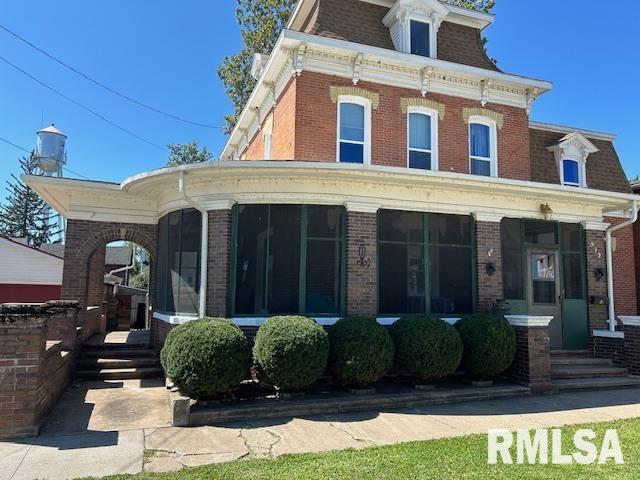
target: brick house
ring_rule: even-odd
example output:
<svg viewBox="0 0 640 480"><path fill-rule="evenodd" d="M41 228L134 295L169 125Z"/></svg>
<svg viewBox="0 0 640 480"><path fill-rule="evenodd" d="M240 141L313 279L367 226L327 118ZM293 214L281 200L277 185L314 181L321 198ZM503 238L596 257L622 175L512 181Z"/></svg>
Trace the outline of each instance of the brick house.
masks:
<svg viewBox="0 0 640 480"><path fill-rule="evenodd" d="M525 329L524 344L548 340L552 350L590 350L594 355L610 354L623 339L618 316L637 314L632 222L637 216L637 205L614 148L615 135L531 121L529 112L538 97L552 89L552 83L501 71L484 53L480 35L495 17L432 0L301 0L270 56L256 55L252 71L258 82L218 161L143 173L117 184L45 177L27 177L28 184L68 219L62 296L92 306L92 266L104 261L104 244L117 240L133 241L146 248L152 259L153 331L159 345L170 327L201 315L228 316L250 332L272 314L305 314L328 326L345 314L375 315L387 325L403 314L422 313L451 318L492 310L507 303L515 326ZM538 327L548 328L548 334L533 334Z"/></svg>

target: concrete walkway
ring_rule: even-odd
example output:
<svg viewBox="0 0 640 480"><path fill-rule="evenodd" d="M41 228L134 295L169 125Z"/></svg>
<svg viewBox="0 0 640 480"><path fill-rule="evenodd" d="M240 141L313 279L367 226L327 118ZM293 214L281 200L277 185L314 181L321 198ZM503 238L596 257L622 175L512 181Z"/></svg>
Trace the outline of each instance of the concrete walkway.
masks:
<svg viewBox="0 0 640 480"><path fill-rule="evenodd" d="M315 452L351 448L359 449L371 446L482 433L491 428L515 429L559 426L640 417L640 389L615 390L561 395L476 402L389 411L261 421L218 427L180 428L168 426L167 407L162 406L167 393L162 387L129 384L114 388L93 389L83 385L60 403L41 437L10 443L0 443L0 480L61 479L129 473L168 471L188 467L245 458L274 457L287 453ZM103 404L90 417L75 422L71 412L80 397L100 403L121 397L123 401L109 404L113 410L124 409L127 413L112 418Z"/></svg>

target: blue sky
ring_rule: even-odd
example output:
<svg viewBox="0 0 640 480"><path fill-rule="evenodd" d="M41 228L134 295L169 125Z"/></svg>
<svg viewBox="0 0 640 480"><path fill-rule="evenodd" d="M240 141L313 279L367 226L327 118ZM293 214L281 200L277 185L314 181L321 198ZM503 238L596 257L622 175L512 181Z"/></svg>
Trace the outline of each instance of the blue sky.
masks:
<svg viewBox="0 0 640 480"><path fill-rule="evenodd" d="M215 70L224 57L240 48L240 37L235 18L235 0L145 0L115 0L107 2L29 0L22 2L3 2L0 23L78 69L117 90L157 108L199 122L222 126L224 114L231 108ZM497 0L495 24L486 31L490 39L489 50L504 71L552 81L555 88L538 100L531 115L534 120L618 133L616 145L628 176L640 173L639 98L632 88L640 75L640 63L636 48L638 29L636 15L623 13L635 6L628 0L602 7L601 1L547 0L533 2ZM131 137L55 95L0 61L0 136L30 150L35 144L35 131L53 122L68 135L69 168L91 178L118 181L136 173L165 165L166 153ZM0 54L36 77L115 122L158 145L196 140L218 155L226 139L220 131L185 125L139 108L87 82L0 30ZM0 180L5 181L16 169L20 151L0 141Z"/></svg>

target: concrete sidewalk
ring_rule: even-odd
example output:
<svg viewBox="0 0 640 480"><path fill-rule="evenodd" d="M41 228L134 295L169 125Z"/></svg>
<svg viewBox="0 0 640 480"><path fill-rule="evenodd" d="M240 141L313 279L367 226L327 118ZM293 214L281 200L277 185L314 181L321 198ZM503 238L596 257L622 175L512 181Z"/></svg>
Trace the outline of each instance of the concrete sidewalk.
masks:
<svg viewBox="0 0 640 480"><path fill-rule="evenodd" d="M147 428L140 428L137 423L128 429L121 425L118 431L96 431L73 434L64 429L62 434L55 434L52 427L41 437L10 443L0 443L0 480L61 479L129 473L165 471L244 458L273 457L287 453L315 452L349 448L364 448L370 446L465 435L473 433L485 433L490 428L504 428L508 429L548 427L640 417L640 388L536 397L475 402L382 412L348 414L262 421L218 427L178 428L164 425L164 418ZM160 390L146 396L156 403Z"/></svg>

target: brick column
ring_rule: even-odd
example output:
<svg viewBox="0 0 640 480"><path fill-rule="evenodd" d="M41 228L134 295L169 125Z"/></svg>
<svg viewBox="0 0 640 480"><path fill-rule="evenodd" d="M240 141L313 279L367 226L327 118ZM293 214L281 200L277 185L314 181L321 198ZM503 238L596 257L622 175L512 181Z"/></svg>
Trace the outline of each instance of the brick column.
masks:
<svg viewBox="0 0 640 480"><path fill-rule="evenodd" d="M37 435L39 429L40 417L38 406L39 400L38 395L39 385L42 381L42 365L44 361L47 332L46 323L42 305L27 307L23 305L2 305L0 309L0 437L25 436Z"/></svg>
<svg viewBox="0 0 640 480"><path fill-rule="evenodd" d="M530 387L533 394L549 393L552 391L551 376L550 345L549 325L553 317L511 316L506 317L514 329L516 336L516 354L512 365L506 373L509 377Z"/></svg>
<svg viewBox="0 0 640 480"><path fill-rule="evenodd" d="M474 213L475 221L476 259L477 283L477 313L490 313L495 301L503 298L502 262L501 245L501 232L500 223L502 219L502 215ZM494 271L491 275L488 270L489 263L493 265Z"/></svg>
<svg viewBox="0 0 640 480"><path fill-rule="evenodd" d="M640 317L636 316L621 316L620 318L624 327L624 351L626 366L630 374L635 375L640 375Z"/></svg>
<svg viewBox="0 0 640 480"><path fill-rule="evenodd" d="M208 211L208 227L207 288L207 316L224 317L228 315L228 300L230 269L231 241L231 202L226 202L227 208Z"/></svg>
<svg viewBox="0 0 640 480"><path fill-rule="evenodd" d="M606 248L605 232L609 225L601 222L583 222L585 234L586 276L589 333L590 343L593 343L592 338L593 330L605 330L609 328L608 323L608 305L595 305L590 301L591 297L604 297L608 296L607 285ZM600 272L602 275L599 279L596 271Z"/></svg>
<svg viewBox="0 0 640 480"><path fill-rule="evenodd" d="M346 302L348 315L359 315L376 316L378 312L377 299L377 207L368 205L359 205L347 204L347 269Z"/></svg>

